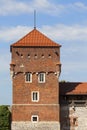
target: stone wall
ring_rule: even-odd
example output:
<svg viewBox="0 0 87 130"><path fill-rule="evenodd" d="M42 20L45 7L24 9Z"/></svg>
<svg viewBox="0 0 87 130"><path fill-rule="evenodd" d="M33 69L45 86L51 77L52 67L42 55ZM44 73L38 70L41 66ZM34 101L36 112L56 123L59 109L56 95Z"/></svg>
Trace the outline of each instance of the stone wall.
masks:
<svg viewBox="0 0 87 130"><path fill-rule="evenodd" d="M61 119L60 118L61 122L61 130L86 130L87 128L87 109L84 105L84 107L75 107L73 106L71 107L67 105L61 105L61 111L60 115Z"/></svg>
<svg viewBox="0 0 87 130"><path fill-rule="evenodd" d="M28 122L12 122L12 129L10 130L60 130L60 127L58 122L42 122L34 123L30 122L26 121Z"/></svg>

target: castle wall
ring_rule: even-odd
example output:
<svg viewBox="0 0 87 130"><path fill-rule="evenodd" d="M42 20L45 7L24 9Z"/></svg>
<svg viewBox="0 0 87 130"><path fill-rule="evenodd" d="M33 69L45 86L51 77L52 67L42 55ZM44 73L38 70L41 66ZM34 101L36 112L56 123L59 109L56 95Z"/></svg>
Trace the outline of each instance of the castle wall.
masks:
<svg viewBox="0 0 87 130"><path fill-rule="evenodd" d="M83 106L74 106L76 107L72 106L73 107L66 105L61 105L61 109L60 107L61 113L60 111L61 119L61 130L86 130L87 128L87 107L82 105Z"/></svg>

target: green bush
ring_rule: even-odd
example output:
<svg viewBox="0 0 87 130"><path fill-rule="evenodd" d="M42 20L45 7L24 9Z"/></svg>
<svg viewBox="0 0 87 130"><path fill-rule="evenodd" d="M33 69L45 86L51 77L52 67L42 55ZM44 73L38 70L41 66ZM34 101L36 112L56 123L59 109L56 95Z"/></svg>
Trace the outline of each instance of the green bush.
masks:
<svg viewBox="0 0 87 130"><path fill-rule="evenodd" d="M10 123L11 118L11 114L8 108L8 106L3 105L1 106L0 107L0 130L10 130L10 126L11 122Z"/></svg>

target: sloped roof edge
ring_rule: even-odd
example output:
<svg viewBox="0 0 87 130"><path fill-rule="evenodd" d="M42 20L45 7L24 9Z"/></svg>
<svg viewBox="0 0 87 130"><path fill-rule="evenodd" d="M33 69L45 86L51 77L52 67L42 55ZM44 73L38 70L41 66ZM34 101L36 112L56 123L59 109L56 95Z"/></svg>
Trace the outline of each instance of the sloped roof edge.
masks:
<svg viewBox="0 0 87 130"><path fill-rule="evenodd" d="M32 31L27 34L19 40L16 42L10 45L12 46L9 47L36 47L34 46L39 47L46 47L44 46L49 47L61 47L61 45L56 43L56 42L53 41L42 33L36 29L33 29Z"/></svg>

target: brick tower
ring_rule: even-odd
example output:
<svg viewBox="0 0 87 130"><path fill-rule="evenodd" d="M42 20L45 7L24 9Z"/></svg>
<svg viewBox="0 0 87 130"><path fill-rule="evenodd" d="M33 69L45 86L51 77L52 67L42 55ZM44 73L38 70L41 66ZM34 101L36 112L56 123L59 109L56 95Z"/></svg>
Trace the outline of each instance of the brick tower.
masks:
<svg viewBox="0 0 87 130"><path fill-rule="evenodd" d="M10 70L12 79L13 89L13 94L12 113L12 130L60 130L59 111L59 80L58 80L60 73L61 69L60 58L60 45L54 42L36 29L33 29L33 30L21 39L15 43L10 46L10 50L12 55L11 59Z"/></svg>

